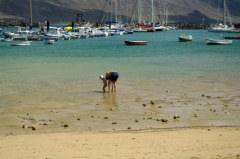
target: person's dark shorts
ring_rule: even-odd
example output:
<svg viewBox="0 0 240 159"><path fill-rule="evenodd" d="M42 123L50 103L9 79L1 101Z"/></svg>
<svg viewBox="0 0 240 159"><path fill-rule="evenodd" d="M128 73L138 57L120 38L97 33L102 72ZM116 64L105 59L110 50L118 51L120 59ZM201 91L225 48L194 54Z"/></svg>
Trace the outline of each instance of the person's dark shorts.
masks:
<svg viewBox="0 0 240 159"><path fill-rule="evenodd" d="M110 76L109 80L113 81L117 81L117 80L119 76L118 72L112 72Z"/></svg>

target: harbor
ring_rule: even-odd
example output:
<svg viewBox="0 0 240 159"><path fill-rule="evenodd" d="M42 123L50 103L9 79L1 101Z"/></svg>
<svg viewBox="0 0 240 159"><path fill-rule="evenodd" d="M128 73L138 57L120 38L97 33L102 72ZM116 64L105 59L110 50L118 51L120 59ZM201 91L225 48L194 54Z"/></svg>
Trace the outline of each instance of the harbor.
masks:
<svg viewBox="0 0 240 159"><path fill-rule="evenodd" d="M110 158L125 159L161 158L168 159L174 158L185 159L239 159L240 135L240 81L239 26L236 22L229 20L227 12L234 7L225 7L225 20L209 24L210 20L195 10L198 9L211 16L220 7L220 3L199 0L179 1L167 1L177 8L179 22L168 21L173 17L174 8L166 4L162 12L154 11L158 3L153 0L148 1L138 0L133 1L115 0L98 1L90 0L72 1L68 3L64 0L49 1L45 0L37 1L31 0L34 9L38 8L44 10L44 15L49 16L36 23L36 14L28 20L10 20L2 19L0 31L0 158L7 159L19 158L30 159L65 159L72 158L87 159L106 159ZM86 14L74 8L80 7L89 2L89 7L100 4L95 16L101 16L100 20L90 21ZM7 11L13 7L18 14L16 7L23 5L14 1L1 1ZM55 20L52 13L58 14L57 17L71 17L66 20ZM21 8L21 16L28 19L29 13L22 12L25 4ZM189 17L201 21L181 22ZM132 2L131 9L124 8L126 3L120 2ZM189 7L191 12L183 12ZM29 7L27 2L27 7L24 11L28 12ZM121 7L125 16L121 15ZM107 76L111 73L115 78ZM230 0L235 3L239 1ZM50 13L48 7L52 9Z"/></svg>

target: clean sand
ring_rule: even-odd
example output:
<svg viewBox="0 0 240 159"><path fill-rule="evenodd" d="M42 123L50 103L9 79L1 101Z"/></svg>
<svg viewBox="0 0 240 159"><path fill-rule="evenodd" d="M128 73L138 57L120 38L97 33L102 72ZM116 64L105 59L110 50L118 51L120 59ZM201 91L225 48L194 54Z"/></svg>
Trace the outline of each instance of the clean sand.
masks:
<svg viewBox="0 0 240 159"><path fill-rule="evenodd" d="M160 129L141 130L135 131L130 130L105 132L94 132L72 133L54 133L23 135L16 135L0 136L0 158L3 159L66 159L75 158L84 159L88 158L93 159L119 158L124 159L140 159L144 158L155 159L159 158L170 159L178 158L179 159L240 159L240 127L194 127L190 128Z"/></svg>

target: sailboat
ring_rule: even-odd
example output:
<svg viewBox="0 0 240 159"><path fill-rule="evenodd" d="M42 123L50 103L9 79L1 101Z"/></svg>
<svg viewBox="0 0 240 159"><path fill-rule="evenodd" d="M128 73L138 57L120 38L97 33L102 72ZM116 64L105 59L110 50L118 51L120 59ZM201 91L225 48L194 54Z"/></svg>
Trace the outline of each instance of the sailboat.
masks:
<svg viewBox="0 0 240 159"><path fill-rule="evenodd" d="M207 30L210 32L231 32L235 29L234 28L232 25L231 17L230 17L227 6L226 1L227 0L223 0L223 24L218 22L217 21L217 25L212 27ZM226 24L227 15L228 15L230 22L230 27L227 25ZM219 6L218 4L218 9L219 11ZM219 1L219 3L220 5L220 0Z"/></svg>

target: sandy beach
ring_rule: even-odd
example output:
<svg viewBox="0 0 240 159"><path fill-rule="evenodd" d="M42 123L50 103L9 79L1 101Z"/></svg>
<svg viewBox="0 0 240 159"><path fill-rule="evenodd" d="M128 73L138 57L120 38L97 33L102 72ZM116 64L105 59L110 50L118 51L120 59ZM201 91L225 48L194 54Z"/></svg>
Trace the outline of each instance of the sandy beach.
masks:
<svg viewBox="0 0 240 159"><path fill-rule="evenodd" d="M61 90L53 95L47 93L41 97L47 100L34 104L30 101L39 100L34 94L28 95L23 99L27 99L28 103L19 107L3 107L0 112L1 113L0 120L1 125L0 132L0 158L5 159L11 159L15 158L22 159L42 158L47 159L89 158L93 159L114 158L140 158L152 158L209 159L240 159L240 142L239 99L238 80L233 82L219 83L203 82L198 84L189 82L179 84L169 83L149 84L144 83L144 86L134 87L130 87L127 85L120 85L118 93L103 93L96 91L87 94L79 100L64 99L67 95L61 96ZM11 101L10 98L5 98L5 101Z"/></svg>
<svg viewBox="0 0 240 159"><path fill-rule="evenodd" d="M39 159L58 159L83 158L100 159L109 158L136 159L149 158L153 159L157 158L176 159L174 158L185 159L240 159L240 127L193 127L191 128L157 129L138 130L136 131L131 130L104 132L95 132L69 133L52 133L23 135L9 135L0 137L0 159L30 159L34 158Z"/></svg>

